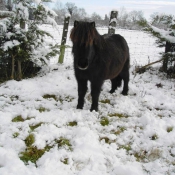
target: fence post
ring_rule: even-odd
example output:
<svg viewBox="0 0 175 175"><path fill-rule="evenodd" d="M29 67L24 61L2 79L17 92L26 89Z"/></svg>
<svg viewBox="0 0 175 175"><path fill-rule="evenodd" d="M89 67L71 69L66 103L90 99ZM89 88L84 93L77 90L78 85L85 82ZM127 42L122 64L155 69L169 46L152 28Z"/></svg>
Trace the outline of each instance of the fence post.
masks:
<svg viewBox="0 0 175 175"><path fill-rule="evenodd" d="M61 63L62 64L64 59L65 49L66 45L65 47L67 37L68 29L69 22L70 16L66 16L68 17L65 17L63 31L61 43L60 50L59 63Z"/></svg>
<svg viewBox="0 0 175 175"><path fill-rule="evenodd" d="M171 45L169 41L168 43L166 40L165 51L165 53L163 63L163 71L166 72L167 72L168 61L168 57L167 54L170 50Z"/></svg>
<svg viewBox="0 0 175 175"><path fill-rule="evenodd" d="M110 22L109 23L108 34L115 34L115 30L117 19L118 12L116 11L111 11Z"/></svg>

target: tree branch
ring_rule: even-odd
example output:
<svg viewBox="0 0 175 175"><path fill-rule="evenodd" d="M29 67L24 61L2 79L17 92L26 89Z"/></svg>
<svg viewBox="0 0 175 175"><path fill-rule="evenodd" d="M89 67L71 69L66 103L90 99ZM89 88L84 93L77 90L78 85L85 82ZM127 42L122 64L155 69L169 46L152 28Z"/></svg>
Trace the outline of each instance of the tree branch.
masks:
<svg viewBox="0 0 175 175"><path fill-rule="evenodd" d="M146 68L152 65L160 62L164 60L166 58L162 58L162 59L156 61L148 64L142 67L138 67L135 69L136 73L140 73L144 72Z"/></svg>

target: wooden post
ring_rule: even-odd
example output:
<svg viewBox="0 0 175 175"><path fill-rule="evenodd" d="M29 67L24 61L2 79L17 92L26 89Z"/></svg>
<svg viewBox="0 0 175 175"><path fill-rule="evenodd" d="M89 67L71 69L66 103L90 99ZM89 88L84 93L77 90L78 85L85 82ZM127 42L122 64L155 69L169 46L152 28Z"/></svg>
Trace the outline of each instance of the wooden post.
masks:
<svg viewBox="0 0 175 175"><path fill-rule="evenodd" d="M168 55L167 57L166 53L170 52L171 44L171 43L166 41L165 49L165 53L164 57L165 57L163 61L163 71L166 72L167 72L168 60Z"/></svg>
<svg viewBox="0 0 175 175"><path fill-rule="evenodd" d="M108 34L115 34L115 30L117 19L118 12L116 11L111 11L110 22L109 23Z"/></svg>
<svg viewBox="0 0 175 175"><path fill-rule="evenodd" d="M59 63L61 63L62 64L64 60L65 49L66 45L65 47L67 37L68 29L69 22L70 16L66 16L68 17L65 17L63 31L61 43L60 50Z"/></svg>
<svg viewBox="0 0 175 175"><path fill-rule="evenodd" d="M25 29L25 22L22 18L20 21L20 28Z"/></svg>

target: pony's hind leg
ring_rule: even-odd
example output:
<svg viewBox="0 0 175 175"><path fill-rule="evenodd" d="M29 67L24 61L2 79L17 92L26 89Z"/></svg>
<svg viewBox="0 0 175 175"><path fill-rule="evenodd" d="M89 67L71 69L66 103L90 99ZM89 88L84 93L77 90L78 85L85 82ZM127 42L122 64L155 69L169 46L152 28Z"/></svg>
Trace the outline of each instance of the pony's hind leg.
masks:
<svg viewBox="0 0 175 175"><path fill-rule="evenodd" d="M128 86L129 80L129 70L123 73L122 74L122 78L124 82L122 94L124 95L128 95L128 90L129 90Z"/></svg>
<svg viewBox="0 0 175 175"><path fill-rule="evenodd" d="M82 109L84 105L84 98L87 91L87 80L77 80L78 86L78 100L77 109Z"/></svg>
<svg viewBox="0 0 175 175"><path fill-rule="evenodd" d="M111 94L114 93L118 86L119 88L121 85L121 83L122 79L120 75L119 75L113 79L111 79L111 90L109 91Z"/></svg>
<svg viewBox="0 0 175 175"><path fill-rule="evenodd" d="M128 90L129 90L128 86L129 80L129 59L128 57L127 61L126 61L124 66L121 72L120 71L120 75L122 79L124 82L122 94L124 95L128 95Z"/></svg>

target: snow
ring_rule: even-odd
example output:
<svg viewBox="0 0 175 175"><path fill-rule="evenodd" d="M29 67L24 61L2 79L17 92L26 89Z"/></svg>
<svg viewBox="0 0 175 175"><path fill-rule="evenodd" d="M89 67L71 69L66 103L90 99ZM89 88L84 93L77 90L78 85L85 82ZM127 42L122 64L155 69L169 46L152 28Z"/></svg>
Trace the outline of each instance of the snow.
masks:
<svg viewBox="0 0 175 175"><path fill-rule="evenodd" d="M65 18L71 17L70 13L66 13L65 16Z"/></svg>
<svg viewBox="0 0 175 175"><path fill-rule="evenodd" d="M115 31L124 36L128 42L131 54L131 73L129 87L129 96L121 96L121 87L112 95L107 92L110 90L110 80L104 83L99 102L99 112L90 112L91 99L89 89L85 99L85 105L83 110L76 110L77 100L77 86L72 65L73 59L71 52L71 47L66 49L64 64L55 64L58 58L53 58L52 63L49 67L45 67L35 78L25 79L21 81L15 81L13 80L0 84L0 174L5 175L90 175L162 175L175 174L175 112L174 108L175 100L175 87L173 79L167 79L165 74L159 72L157 64L143 74L135 74L134 70L137 65L145 65L146 63L161 59L159 53L164 50L155 46L155 38L147 34L140 31L122 30ZM52 145L52 148L44 153L35 163L29 162L26 164L19 158L21 154L26 148L25 140L29 134L33 134L35 138L33 145L39 149L43 149L48 145ZM55 39L45 38L50 42L61 42L62 25L55 29L46 25L41 26L54 35ZM60 138L64 138L70 141L71 147L65 146L58 146L57 142ZM109 125L102 126L100 122L104 116L109 120ZM16 116L20 116L25 120L20 122L14 122L12 121ZM107 32L108 28L98 28L99 32L102 34ZM56 96L56 98L44 98L47 94ZM77 125L72 126L68 124L76 121ZM31 127L40 124L33 131ZM68 37L67 45L72 45ZM109 103L101 102L108 98ZM40 109L46 109L41 112Z"/></svg>
<svg viewBox="0 0 175 175"><path fill-rule="evenodd" d="M35 3L38 4L42 1L40 0L34 0Z"/></svg>
<svg viewBox="0 0 175 175"><path fill-rule="evenodd" d="M0 16L13 16L14 14L14 12L8 11L0 11ZM1 18L1 20L2 20L2 19Z"/></svg>
<svg viewBox="0 0 175 175"><path fill-rule="evenodd" d="M16 8L21 10L18 10L18 12L21 18L22 17L24 19L28 19L29 16L28 7L23 5L24 4L20 2L16 4Z"/></svg>
<svg viewBox="0 0 175 175"><path fill-rule="evenodd" d="M171 32L172 34L172 31L167 31L163 29L160 29L156 27L152 26L152 29L156 32L158 32L161 36L163 38L171 43L175 43L175 37L170 35ZM175 32L175 31L173 31L173 35Z"/></svg>
<svg viewBox="0 0 175 175"><path fill-rule="evenodd" d="M117 23L117 18L113 18L112 20L111 18L110 24L113 22Z"/></svg>
<svg viewBox="0 0 175 175"><path fill-rule="evenodd" d="M118 13L118 10L114 8L110 11L113 11L113 13Z"/></svg>
<svg viewBox="0 0 175 175"><path fill-rule="evenodd" d="M9 48L13 48L15 46L20 45L19 41L15 40L11 40L13 41L8 41L4 44L3 49L5 51L9 49Z"/></svg>
<svg viewBox="0 0 175 175"><path fill-rule="evenodd" d="M9 23L9 21L6 17L5 19L1 19L0 24L0 29L2 26L2 32L1 30L2 33L1 34L6 32L7 30L7 26L5 25Z"/></svg>
<svg viewBox="0 0 175 175"><path fill-rule="evenodd" d="M46 23L53 25L56 29L57 25L56 21L52 18L48 16L47 17L45 20L45 24Z"/></svg>
<svg viewBox="0 0 175 175"><path fill-rule="evenodd" d="M52 10L43 4L42 5L45 9L47 13L50 12L50 14L54 16L54 17L58 16L55 11Z"/></svg>

